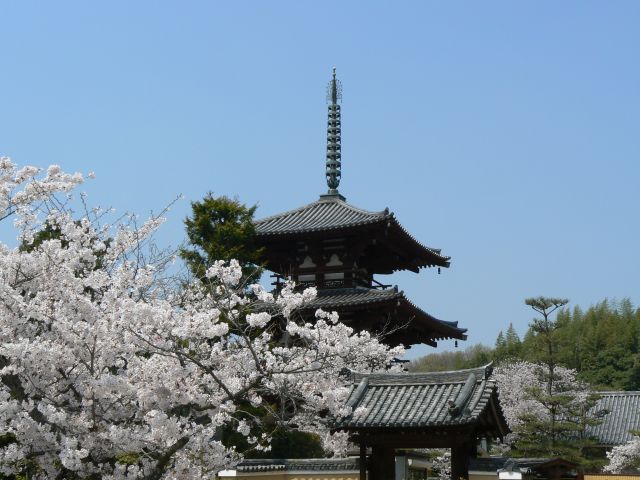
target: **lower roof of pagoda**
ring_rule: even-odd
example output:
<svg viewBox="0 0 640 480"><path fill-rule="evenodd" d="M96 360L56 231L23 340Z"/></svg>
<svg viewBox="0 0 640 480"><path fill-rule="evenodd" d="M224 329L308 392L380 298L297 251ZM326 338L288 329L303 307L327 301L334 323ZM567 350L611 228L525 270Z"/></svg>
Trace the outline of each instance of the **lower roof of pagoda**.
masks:
<svg viewBox="0 0 640 480"><path fill-rule="evenodd" d="M344 235L366 233L368 237L377 238L378 243L387 246L384 250L377 249L376 255L389 257L384 263L384 273L406 269L418 272L419 268L434 266L446 267L450 266L450 257L441 254L441 250L425 246L419 242L398 222L393 213L387 209L377 212L367 211L351 205L338 195L325 195L318 200L302 207L265 218L255 222L257 238L259 243L271 246L275 243L303 240L307 238L319 237L324 239ZM268 248L265 256L269 256Z"/></svg>
<svg viewBox="0 0 640 480"><path fill-rule="evenodd" d="M455 339L466 340L466 329L458 327L458 322L444 321L436 318L419 308L405 297L404 293L396 288L382 289L375 289L360 287L319 290L316 298L298 309L311 313L318 309L322 309L326 311L337 311L341 316L342 321L358 330L366 330L383 334L385 343L401 343L407 346L423 343L436 347L438 340Z"/></svg>

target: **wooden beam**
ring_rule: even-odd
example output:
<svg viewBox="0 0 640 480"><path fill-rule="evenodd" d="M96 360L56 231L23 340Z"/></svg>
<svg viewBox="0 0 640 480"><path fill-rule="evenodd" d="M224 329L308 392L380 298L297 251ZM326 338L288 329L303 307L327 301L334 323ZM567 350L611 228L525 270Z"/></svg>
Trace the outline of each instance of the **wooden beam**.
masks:
<svg viewBox="0 0 640 480"><path fill-rule="evenodd" d="M417 432L392 432L358 433L354 432L351 436L351 440L357 443L363 443L370 446L376 445L382 447L405 448L451 448L456 445L467 444L471 443L475 446L476 439L478 434L474 430L467 427L463 427L456 429L452 429L445 431L434 429L427 429Z"/></svg>

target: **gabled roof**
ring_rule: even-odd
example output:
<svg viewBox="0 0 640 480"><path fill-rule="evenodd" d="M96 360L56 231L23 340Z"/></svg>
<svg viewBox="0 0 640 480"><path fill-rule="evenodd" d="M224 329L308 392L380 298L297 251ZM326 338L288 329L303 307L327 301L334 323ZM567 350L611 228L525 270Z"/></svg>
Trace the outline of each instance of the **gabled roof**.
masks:
<svg viewBox="0 0 640 480"><path fill-rule="evenodd" d="M360 288L350 288L323 290L319 290L316 298L300 307L301 310L314 311L320 309L331 311L335 310L339 312L344 309L351 311L355 309L373 307L382 307L387 306L391 309L397 309L401 311L406 319L415 330L425 332L429 338L417 338L415 343L419 343L445 339L453 339L466 340L466 329L458 328L458 322L439 320L421 309L407 299L402 291L398 291L397 288L383 289Z"/></svg>
<svg viewBox="0 0 640 480"><path fill-rule="evenodd" d="M398 266L400 268L408 268L416 271L419 267L435 266L448 267L450 263L450 257L441 254L441 250L425 246L408 233L391 212L387 209L377 212L373 212L361 209L349 204L341 197L337 195L326 195L316 201L299 208L264 218L255 222L257 238L265 240L278 237L294 237L310 234L325 234L329 232L346 232L368 227L383 229L390 234L389 238L402 245L412 259L411 264Z"/></svg>
<svg viewBox="0 0 640 480"><path fill-rule="evenodd" d="M640 391L630 391L626 392L622 391L611 391L607 392L596 392L601 396L597 401L593 409L601 421L600 425L588 426L586 431L587 435L596 438L599 444L605 446L611 446L623 444L635 437L629 432L633 430L637 431L640 430Z"/></svg>
<svg viewBox="0 0 640 480"><path fill-rule="evenodd" d="M486 433L501 437L509 431L498 401L496 382L490 379L492 369L491 364L481 368L445 372L392 374L388 373L372 374L353 374L354 385L347 403L355 413L338 421L334 427L338 430L355 431L388 429L405 430L480 425Z"/></svg>

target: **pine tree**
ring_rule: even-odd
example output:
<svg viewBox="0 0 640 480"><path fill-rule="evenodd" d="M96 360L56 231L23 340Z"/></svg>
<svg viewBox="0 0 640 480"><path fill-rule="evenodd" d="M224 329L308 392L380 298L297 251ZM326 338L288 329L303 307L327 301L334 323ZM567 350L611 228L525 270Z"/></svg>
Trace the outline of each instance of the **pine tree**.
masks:
<svg viewBox="0 0 640 480"><path fill-rule="evenodd" d="M522 343L512 323L510 323L505 335L506 351L509 358L517 358L520 356Z"/></svg>
<svg viewBox="0 0 640 480"><path fill-rule="evenodd" d="M585 449L592 446L592 442L585 437L584 433L587 426L598 422L588 416L589 409L594 405L597 397L589 393L590 387L577 381L573 372L561 366L558 361L558 337L556 333L560 327L557 321L551 319L551 314L568 303L567 299L536 297L524 301L543 317L534 319L530 325L530 331L537 345L538 365L533 371L530 385L524 389L526 399L536 402L540 407L539 411L526 411L520 415L521 423L516 430L517 435L516 450L517 455L532 457L560 457L585 465L590 463L585 456Z"/></svg>
<svg viewBox="0 0 640 480"><path fill-rule="evenodd" d="M208 267L216 260L223 260L227 261L234 259L238 261L245 277L253 276L257 280L260 274L259 264L262 250L257 248L255 242L256 233L253 218L257 206L248 207L236 199L232 199L225 196L216 197L210 192L200 201L191 203L192 216L185 219L186 231L189 245L180 249L180 257L184 259L192 273L196 277L202 279Z"/></svg>
<svg viewBox="0 0 640 480"><path fill-rule="evenodd" d="M503 331L500 331L496 339L495 346L494 354L494 358L498 363L506 357L506 342L505 337Z"/></svg>

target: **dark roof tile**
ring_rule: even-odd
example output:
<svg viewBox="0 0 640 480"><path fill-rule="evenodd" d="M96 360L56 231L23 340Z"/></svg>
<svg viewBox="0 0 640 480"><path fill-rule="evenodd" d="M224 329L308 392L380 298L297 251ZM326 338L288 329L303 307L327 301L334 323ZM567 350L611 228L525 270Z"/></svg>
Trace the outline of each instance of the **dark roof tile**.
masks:
<svg viewBox="0 0 640 480"><path fill-rule="evenodd" d="M237 472L259 472L276 471L299 472L309 471L330 472L340 471L347 472L358 471L359 467L359 459L354 457L346 457L348 458L324 459L244 459L237 467Z"/></svg>
<svg viewBox="0 0 640 480"><path fill-rule="evenodd" d="M399 223L388 209L378 212L364 210L349 204L337 196L328 196L299 208L264 218L255 222L257 238L298 235L307 233L318 232L336 231L377 224L391 226L397 237L408 245L415 264L402 267L414 269L429 266L449 266L450 257L441 254L441 250L425 246L419 242Z"/></svg>
<svg viewBox="0 0 640 480"><path fill-rule="evenodd" d="M630 432L631 430L640 431L640 391L598 392L601 396L592 410L598 413L602 422L598 425L587 427L587 434L597 439L599 444L607 446L619 445L627 442L634 437Z"/></svg>
<svg viewBox="0 0 640 480"><path fill-rule="evenodd" d="M491 365L480 368L447 372L391 374L387 373L373 374L353 374L354 385L348 403L353 409L363 408L364 412L357 415L353 414L336 422L336 429L351 431L374 428L421 428L437 426L451 426L477 423L482 415L497 411L499 418L494 418L494 427L501 435L507 431L506 423L497 402L496 383L490 379Z"/></svg>
<svg viewBox="0 0 640 480"><path fill-rule="evenodd" d="M319 290L316 298L302 306L300 310L338 310L345 308L362 307L387 303L395 303L405 309L410 319L431 331L431 338L435 340L453 338L463 340L467 339L465 333L468 329L458 328L458 322L439 320L418 307L405 297L403 292L399 292L395 289L346 288L345 288L343 289Z"/></svg>
<svg viewBox="0 0 640 480"><path fill-rule="evenodd" d="M380 222L390 217L388 210L377 212L366 211L353 206L337 198L324 198L293 210L267 217L256 222L256 230L258 235L278 235L316 231L335 230Z"/></svg>

